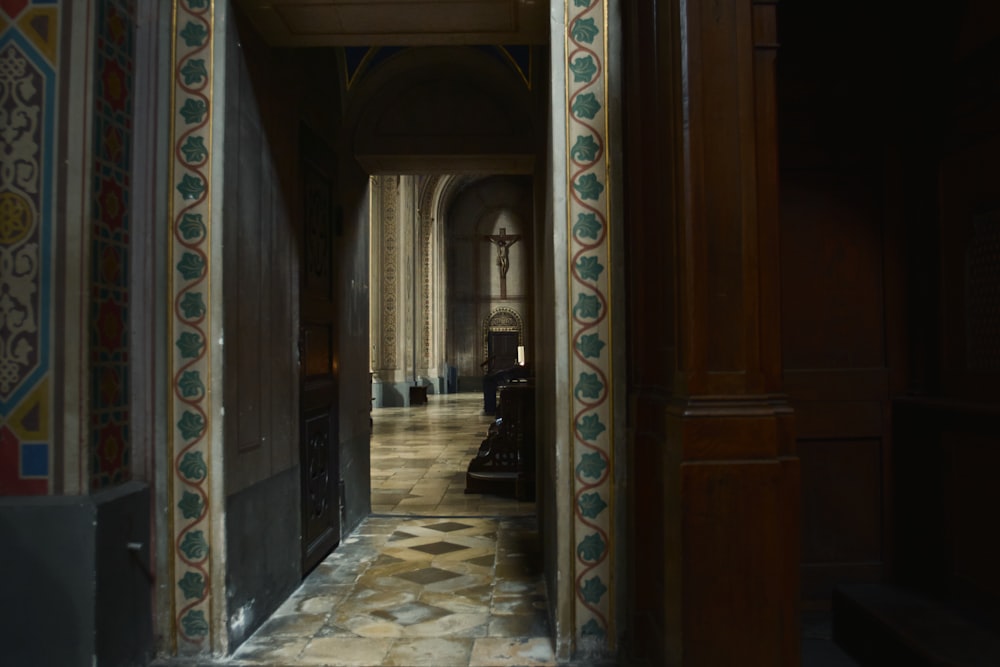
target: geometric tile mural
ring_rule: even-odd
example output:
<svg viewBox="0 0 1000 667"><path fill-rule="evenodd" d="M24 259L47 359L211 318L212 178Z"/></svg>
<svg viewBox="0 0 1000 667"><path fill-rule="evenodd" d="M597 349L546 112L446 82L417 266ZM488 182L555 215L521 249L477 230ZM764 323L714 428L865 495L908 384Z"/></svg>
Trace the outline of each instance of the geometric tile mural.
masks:
<svg viewBox="0 0 1000 667"><path fill-rule="evenodd" d="M603 651L614 638L612 607L613 592L612 567L613 558L612 477L611 317L609 220L608 95L606 71L607 33L607 8L603 0L566 0L566 29L567 179L566 190L569 207L568 252L570 283L570 373L574 477L574 552L575 627L578 646L586 652Z"/></svg>
<svg viewBox="0 0 1000 667"><path fill-rule="evenodd" d="M0 134L0 495L48 494L52 474L51 371L54 158L57 69L60 22L56 0L0 0L0 127L5 128Z"/></svg>
<svg viewBox="0 0 1000 667"><path fill-rule="evenodd" d="M89 360L90 444L90 485L93 490L124 482L130 478L129 399L129 262L134 72L135 5L133 0L99 0L95 7L95 38L93 90L93 139L90 292Z"/></svg>

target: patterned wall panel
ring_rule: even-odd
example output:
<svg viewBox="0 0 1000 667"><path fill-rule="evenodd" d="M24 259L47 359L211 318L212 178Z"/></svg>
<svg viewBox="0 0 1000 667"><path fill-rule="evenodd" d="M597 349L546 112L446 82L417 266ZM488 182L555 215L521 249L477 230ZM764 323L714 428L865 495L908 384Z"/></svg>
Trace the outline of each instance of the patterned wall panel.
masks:
<svg viewBox="0 0 1000 667"><path fill-rule="evenodd" d="M381 292L382 296L382 338L377 369L396 369L398 364L397 351L397 329L398 323L397 292L398 234L397 230L398 188L398 179L392 176L384 176L376 179L381 195L380 199L382 226L382 256L381 260L382 278Z"/></svg>
<svg viewBox="0 0 1000 667"><path fill-rule="evenodd" d="M60 31L59 7L55 0L0 0L0 129L0 246L0 495L46 494L50 490L53 450L51 419L51 337L52 333L53 195L55 165L56 93Z"/></svg>
<svg viewBox="0 0 1000 667"><path fill-rule="evenodd" d="M90 335L90 428L91 488L95 490L126 481L130 478L128 331L129 303L129 252L131 173L133 120L135 0L101 0L95 5L94 102L92 193Z"/></svg>
<svg viewBox="0 0 1000 667"><path fill-rule="evenodd" d="M210 464L212 459L209 435L213 411L209 397L210 343L212 332L208 298L211 292L210 248L211 218L210 189L213 112L212 105L214 4L209 0L177 0L174 5L171 142L173 148L170 172L172 237L169 265L170 293L173 305L170 325L171 428L170 449L173 465L171 516L173 528L174 619L176 650L179 655L205 653L213 648L211 592Z"/></svg>
<svg viewBox="0 0 1000 667"><path fill-rule="evenodd" d="M609 190L607 111L607 8L604 0L566 0L567 159L569 223L570 316L573 458L575 468L574 503L576 626L581 648L593 650L603 648L614 636L612 624L612 567L614 539L612 517L612 452L611 337L611 307L609 281L610 252L608 228Z"/></svg>

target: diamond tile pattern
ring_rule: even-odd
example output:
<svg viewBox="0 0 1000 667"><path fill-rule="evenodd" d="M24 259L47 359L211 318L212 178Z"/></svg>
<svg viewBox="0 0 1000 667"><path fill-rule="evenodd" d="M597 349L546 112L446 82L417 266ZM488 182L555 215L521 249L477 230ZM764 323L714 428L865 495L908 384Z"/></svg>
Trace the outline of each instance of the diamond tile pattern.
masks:
<svg viewBox="0 0 1000 667"><path fill-rule="evenodd" d="M461 576L460 574L444 570L434 567L430 567L411 572L399 574L398 576L412 582L420 584L431 584Z"/></svg>
<svg viewBox="0 0 1000 667"><path fill-rule="evenodd" d="M556 665L546 607L534 504L483 494L464 494L465 472L493 418L481 415L482 394L431 396L426 407L375 409L371 456L372 514L328 558L312 571L297 591L231 656L217 663L221 667L260 665L292 667L307 665L386 667L461 667L489 664L506 655L501 664Z"/></svg>
<svg viewBox="0 0 1000 667"><path fill-rule="evenodd" d="M443 523L427 526L427 528L443 532L450 532L469 528L473 527L467 524L455 522L445 522Z"/></svg>
<svg viewBox="0 0 1000 667"><path fill-rule="evenodd" d="M304 583L251 638L223 663L228 667L236 665L326 665L333 667L364 664L373 667L465 667L492 663L500 656L508 656L502 664L531 665L556 665L549 628L535 517L478 518L444 521L439 517L372 517L368 519L309 575ZM526 560L537 562L533 567L523 567Z"/></svg>
<svg viewBox="0 0 1000 667"><path fill-rule="evenodd" d="M451 542L441 541L423 545L419 545L411 547L413 549L434 555L440 555L468 548L465 546L451 543Z"/></svg>

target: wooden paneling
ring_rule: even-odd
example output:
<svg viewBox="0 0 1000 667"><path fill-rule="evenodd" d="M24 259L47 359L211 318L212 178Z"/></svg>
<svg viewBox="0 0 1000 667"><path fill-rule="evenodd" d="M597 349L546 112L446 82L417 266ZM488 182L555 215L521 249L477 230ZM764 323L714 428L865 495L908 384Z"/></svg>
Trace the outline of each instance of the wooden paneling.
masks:
<svg viewBox="0 0 1000 667"><path fill-rule="evenodd" d="M1000 491L995 483L995 471L1000 463L1000 410L995 404L915 398L897 400L894 405L896 450L893 462L895 484L893 489L895 573L896 581L927 593L972 601L996 609L1000 598L1000 538L993 528L995 509L1000 503Z"/></svg>
<svg viewBox="0 0 1000 667"><path fill-rule="evenodd" d="M781 351L785 388L795 412L797 447L801 463L802 551L802 594L807 604L826 605L836 582L872 581L881 577L886 556L884 532L888 524L884 496L890 450L889 359L886 317L895 296L886 290L887 263L884 146L869 114L879 100L869 95L881 85L863 51L839 49L846 38L862 44L879 38L880 12L870 25L858 25L843 13L820 5L779 4L778 88L781 149ZM862 99L869 101L863 113L848 112Z"/></svg>
<svg viewBox="0 0 1000 667"><path fill-rule="evenodd" d="M295 271L292 198L287 188L295 168L294 134L288 135L288 124L295 110L271 103L269 91L279 89L279 64L262 57L262 45L250 34L243 34L236 23L227 24L227 56L228 68L225 115L225 164L223 222L224 301L223 305L225 396L224 436L227 496L243 490L288 468L297 461L298 376L294 332L297 304L289 297L297 292L293 278Z"/></svg>
<svg viewBox="0 0 1000 667"><path fill-rule="evenodd" d="M833 562L854 563L879 561L881 554L881 517L879 512L881 488L881 462L880 439L799 441L799 452L803 482L810 486L803 497L803 545L802 558L805 563L829 563Z"/></svg>
<svg viewBox="0 0 1000 667"><path fill-rule="evenodd" d="M630 418L634 420L629 465L634 474L629 503L633 512L631 606L637 656L654 664L714 665L727 664L797 665L798 661L799 469L794 453L792 414L780 392L777 241L778 236L774 88L774 3L725 1L637 3L626 10L627 78L625 171L629 289Z"/></svg>

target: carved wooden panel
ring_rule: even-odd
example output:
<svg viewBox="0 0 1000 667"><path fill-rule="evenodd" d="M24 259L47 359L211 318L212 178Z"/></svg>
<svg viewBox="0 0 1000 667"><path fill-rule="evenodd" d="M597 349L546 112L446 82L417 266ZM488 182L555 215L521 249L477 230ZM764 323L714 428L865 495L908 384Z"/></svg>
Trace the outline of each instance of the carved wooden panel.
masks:
<svg viewBox="0 0 1000 667"><path fill-rule="evenodd" d="M305 162L304 167L304 209L303 214L305 229L305 288L330 299L332 288L332 248L333 218L331 184L329 179L311 163Z"/></svg>
<svg viewBox="0 0 1000 667"><path fill-rule="evenodd" d="M338 458L329 407L317 411L304 419L303 431L302 487L303 549L305 569L309 569L319 562L339 539L339 505L337 492L339 481Z"/></svg>
<svg viewBox="0 0 1000 667"><path fill-rule="evenodd" d="M339 480L339 443L337 429L338 388L336 367L337 351L337 302L335 296L335 278L334 251L337 233L332 196L334 190L334 156L322 140L304 126L300 138L301 207L301 257L299 333L301 386L301 438L300 442L303 565L306 571L312 568L339 542L340 533Z"/></svg>

